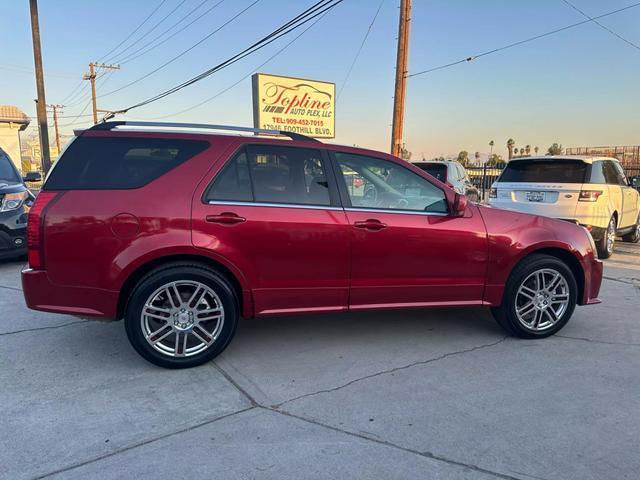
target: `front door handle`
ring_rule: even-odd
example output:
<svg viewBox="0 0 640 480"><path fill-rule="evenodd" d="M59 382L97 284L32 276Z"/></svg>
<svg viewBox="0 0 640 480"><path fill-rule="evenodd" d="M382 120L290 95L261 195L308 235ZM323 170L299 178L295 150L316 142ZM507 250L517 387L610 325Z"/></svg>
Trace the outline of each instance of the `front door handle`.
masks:
<svg viewBox="0 0 640 480"><path fill-rule="evenodd" d="M383 223L376 219L368 219L364 221L358 221L354 222L353 227L376 231L381 230L387 227L387 225Z"/></svg>
<svg viewBox="0 0 640 480"><path fill-rule="evenodd" d="M231 225L241 223L246 221L246 218L238 216L238 215L232 212L224 212L218 215L206 215L206 221L210 223L215 223Z"/></svg>

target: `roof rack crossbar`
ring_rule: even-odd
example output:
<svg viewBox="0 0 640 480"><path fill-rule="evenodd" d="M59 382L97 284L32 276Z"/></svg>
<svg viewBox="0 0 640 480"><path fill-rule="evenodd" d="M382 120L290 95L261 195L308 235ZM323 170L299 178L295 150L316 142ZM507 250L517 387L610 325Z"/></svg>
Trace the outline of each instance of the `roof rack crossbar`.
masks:
<svg viewBox="0 0 640 480"><path fill-rule="evenodd" d="M227 131L248 132L267 135L284 136L291 138L293 140L319 142L317 139L301 134L294 132L246 127L225 125L190 123L166 122L128 121L107 121L92 126L87 130L112 130L117 127L125 126L138 127L182 128L191 129L206 129Z"/></svg>

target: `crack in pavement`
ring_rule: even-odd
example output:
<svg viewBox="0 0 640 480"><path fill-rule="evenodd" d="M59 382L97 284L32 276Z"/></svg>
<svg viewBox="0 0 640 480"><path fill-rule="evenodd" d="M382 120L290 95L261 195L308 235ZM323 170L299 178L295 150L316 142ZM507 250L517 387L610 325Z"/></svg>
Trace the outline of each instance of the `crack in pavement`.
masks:
<svg viewBox="0 0 640 480"><path fill-rule="evenodd" d="M199 428L236 415L255 409L255 405L246 408L220 416L183 428L127 446L118 449L103 455L99 455L87 460L73 464L63 468L34 477L34 480L39 480L73 470L104 459L109 458L133 449L150 444L175 435L188 432Z"/></svg>
<svg viewBox="0 0 640 480"><path fill-rule="evenodd" d="M410 364L385 370L357 378L339 386L310 393L301 395L271 406L274 408L278 408L286 404L308 397L324 393L331 393L354 384L358 382L379 376L411 368L415 366L425 365L445 359L449 357L472 352L483 349L489 348L497 345L507 340L508 336L504 336L500 340L490 343L481 345L466 349L447 353L431 359L417 361Z"/></svg>
<svg viewBox="0 0 640 480"><path fill-rule="evenodd" d="M38 327L8 332L0 333L0 336L5 336L28 332L44 330L55 329L66 327L72 325L89 322L85 320L77 320L79 321L74 321L59 325L52 326Z"/></svg>
<svg viewBox="0 0 640 480"><path fill-rule="evenodd" d="M599 340L591 339L583 337L568 336L556 334L554 337L558 337L560 338L574 340L583 341L591 343L610 345L627 346L640 346L640 343L632 343L618 342Z"/></svg>
<svg viewBox="0 0 640 480"><path fill-rule="evenodd" d="M367 435L346 430L327 424L282 410L275 407L258 406L260 408L299 420L357 438L382 445L436 461L453 465L506 480L522 480L519 478L506 474L486 469L473 464L469 464L438 455L427 451L421 451L399 445Z"/></svg>
<svg viewBox="0 0 640 480"><path fill-rule="evenodd" d="M0 288L5 289L16 291L22 292L22 289L15 287L8 286L2 285L0 285Z"/></svg>
<svg viewBox="0 0 640 480"><path fill-rule="evenodd" d="M617 278L613 277L603 276L603 280L604 279L621 283L633 286L634 287L640 289L640 279L634 277ZM629 278L629 280L625 279Z"/></svg>

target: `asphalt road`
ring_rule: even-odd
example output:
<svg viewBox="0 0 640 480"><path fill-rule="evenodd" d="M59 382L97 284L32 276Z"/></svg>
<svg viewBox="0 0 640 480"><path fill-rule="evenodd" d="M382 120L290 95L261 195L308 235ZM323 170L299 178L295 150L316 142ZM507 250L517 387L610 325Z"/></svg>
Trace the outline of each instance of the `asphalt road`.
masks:
<svg viewBox="0 0 640 480"><path fill-rule="evenodd" d="M26 310L20 289L19 263L0 263L0 479L60 478L83 479L153 478L332 479L637 479L640 465L640 245L625 245L606 264L601 306L580 307L560 335L542 341L523 341L504 336L485 309L451 309L290 317L243 321L233 342L215 363L189 370L167 371L146 363L129 347L122 323L92 322Z"/></svg>

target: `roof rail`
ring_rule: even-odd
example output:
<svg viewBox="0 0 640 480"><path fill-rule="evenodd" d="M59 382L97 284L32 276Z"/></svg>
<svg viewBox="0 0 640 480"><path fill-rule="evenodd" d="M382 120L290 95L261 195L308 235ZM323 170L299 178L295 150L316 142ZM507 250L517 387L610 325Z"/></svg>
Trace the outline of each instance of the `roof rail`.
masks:
<svg viewBox="0 0 640 480"><path fill-rule="evenodd" d="M293 132L276 130L263 129L246 127L223 125L208 124L188 123L164 122L130 121L108 121L100 123L94 125L87 130L91 131L100 130L100 131L111 130L117 127L125 126L140 127L180 128L193 129L205 129L244 132L249 132L259 134L290 137L292 140L305 141L320 142L316 139L305 135Z"/></svg>

